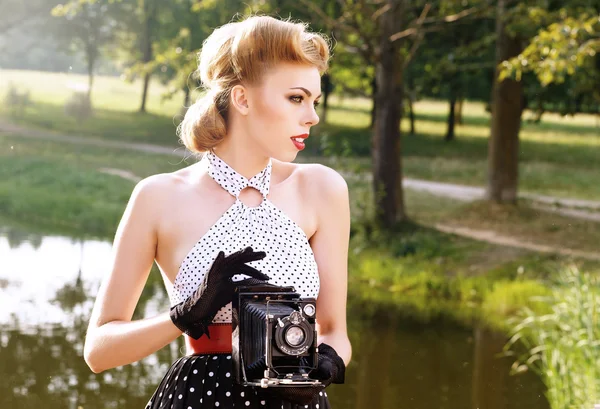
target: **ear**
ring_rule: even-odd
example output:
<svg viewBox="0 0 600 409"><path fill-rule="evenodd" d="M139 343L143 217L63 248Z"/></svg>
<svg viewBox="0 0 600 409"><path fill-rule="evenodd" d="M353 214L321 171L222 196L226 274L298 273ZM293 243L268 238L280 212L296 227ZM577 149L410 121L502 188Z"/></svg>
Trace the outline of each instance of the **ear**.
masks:
<svg viewBox="0 0 600 409"><path fill-rule="evenodd" d="M231 107L235 109L243 115L247 115L249 110L248 101L249 97L247 88L240 84L233 86L230 95L230 103Z"/></svg>

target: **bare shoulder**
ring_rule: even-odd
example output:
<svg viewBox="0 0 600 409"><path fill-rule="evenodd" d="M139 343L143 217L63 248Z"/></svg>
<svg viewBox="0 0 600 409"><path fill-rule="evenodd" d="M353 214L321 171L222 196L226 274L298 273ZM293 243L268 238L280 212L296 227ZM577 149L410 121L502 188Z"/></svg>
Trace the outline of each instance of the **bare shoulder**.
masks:
<svg viewBox="0 0 600 409"><path fill-rule="evenodd" d="M134 188L132 192L130 202L134 201L139 203L155 212L165 208L177 195L177 193L182 191L189 187L191 182L191 175L194 171L191 166L174 172L156 174L149 176L139 181Z"/></svg>
<svg viewBox="0 0 600 409"><path fill-rule="evenodd" d="M297 164L297 171L299 174L303 191L309 197L318 197L322 202L326 202L332 199L338 198L338 200L348 196L348 189L347 182L340 173L333 169L324 165L316 163L309 164Z"/></svg>
<svg viewBox="0 0 600 409"><path fill-rule="evenodd" d="M310 213L314 215L317 228L321 225L323 221L333 216L338 217L343 217L349 210L349 194L347 182L340 173L333 169L324 165L316 163L300 163L302 164L291 163L291 172L296 180L298 189L303 202L309 207Z"/></svg>

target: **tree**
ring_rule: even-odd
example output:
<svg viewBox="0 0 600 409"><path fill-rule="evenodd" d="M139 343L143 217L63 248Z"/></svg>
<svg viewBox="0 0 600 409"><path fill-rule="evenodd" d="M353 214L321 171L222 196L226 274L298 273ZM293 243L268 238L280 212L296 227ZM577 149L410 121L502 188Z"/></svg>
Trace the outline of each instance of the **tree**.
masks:
<svg viewBox="0 0 600 409"><path fill-rule="evenodd" d="M598 21L599 5L587 0L572 0L568 5L555 2L540 1L526 6L521 4L508 8L508 0L499 0L497 8L497 66L491 104L492 116L491 134L489 143L487 196L490 201L516 203L518 182L518 142L522 112L525 107L524 88L522 72L533 71L542 85L564 81L566 76L581 72L591 71L590 75L582 75L583 80L596 85L593 95L599 95L598 90L599 78L596 65L600 65L594 58L600 45L600 40L597 33L600 26Z"/></svg>
<svg viewBox="0 0 600 409"><path fill-rule="evenodd" d="M405 14L405 0L388 0L385 4L387 10L380 16L381 32L379 50L379 57L376 63L376 81L378 85L375 97L376 108L373 135L373 185L378 214L379 223L390 225L405 218L404 200L402 186L401 147L400 142L400 123L402 112L403 84L402 79L404 60L399 51L402 45L402 41L395 41L391 38L396 32L398 26L402 26L402 21Z"/></svg>
<svg viewBox="0 0 600 409"><path fill-rule="evenodd" d="M0 34L4 34L12 29L38 17L48 15L58 1L48 0L31 0L26 3L19 0L5 0L0 3Z"/></svg>
<svg viewBox="0 0 600 409"><path fill-rule="evenodd" d="M325 0L317 1L301 0L314 14L327 21L336 34L337 46L360 57L357 67L369 67L373 69L374 77L371 82L373 101L373 136L372 140L373 164L373 188L375 195L375 207L378 211L376 220L381 226L388 227L406 218L401 183L402 179L400 133L399 125L402 115L402 101L405 84L405 74L416 54L425 34L439 30L445 25L488 10L490 0L439 0L435 2L395 0L373 2L365 0L339 0L341 10L324 9L330 2Z"/></svg>
<svg viewBox="0 0 600 409"><path fill-rule="evenodd" d="M487 8L486 2L475 2L479 7L471 7L454 14L447 14L455 4L451 1L441 1L437 3L436 15L427 17L432 6L427 2L421 9L403 0L387 0L382 7L374 13L373 18L380 19L380 35L375 61L377 90L375 100L375 125L373 133L373 185L378 224L382 226L391 226L406 219L402 186L401 147L400 142L401 134L400 123L402 115L402 105L404 89L404 73L416 54L426 32L436 31L446 24L454 22Z"/></svg>
<svg viewBox="0 0 600 409"><path fill-rule="evenodd" d="M158 0L138 0L138 5L142 29L142 34L140 40L140 46L142 54L142 63L147 64L153 61L153 44L156 33L157 17L159 6ZM146 112L146 103L151 73L147 68L144 72L143 87L141 104L139 110L141 112Z"/></svg>
<svg viewBox="0 0 600 409"><path fill-rule="evenodd" d="M455 137L455 125L461 122L462 117L461 108L463 99L484 101L489 102L491 84L494 68L494 44L495 40L494 25L494 14L491 10L484 13L478 13L462 19L455 24L444 26L441 30L426 34L424 41L426 46L421 48L408 68L405 76L412 84L413 92L423 96L446 99L449 106L445 141L452 141ZM447 12L458 13L460 9L454 9Z"/></svg>
<svg viewBox="0 0 600 409"><path fill-rule="evenodd" d="M562 9L554 13L544 10L545 18L551 21L546 27L542 28L525 49L518 55L504 62L500 75L506 76L520 80L525 72L533 72L543 88L553 84L563 84L571 78L575 80L574 87L592 92L587 94L600 103L600 5L594 7L578 8L574 10Z"/></svg>
<svg viewBox="0 0 600 409"><path fill-rule="evenodd" d="M522 82L506 78L493 83L491 108L492 106L491 132L488 150L488 181L486 194L489 200L496 202L508 202L515 203L517 198L518 170L518 152L521 117L524 107ZM497 5L496 42L496 61L498 67L503 61L518 55L523 49L523 40L508 33L506 27L506 0L499 0ZM499 77L497 68L495 78Z"/></svg>
<svg viewBox="0 0 600 409"><path fill-rule="evenodd" d="M117 3L107 0L73 0L69 3L56 6L52 11L53 16L64 18L64 24L57 26L56 36L69 47L74 47L83 51L87 66L88 82L87 98L90 102L94 76L94 69L103 48L109 45L113 41L117 22L111 15L111 7L116 7Z"/></svg>
<svg viewBox="0 0 600 409"><path fill-rule="evenodd" d="M164 99L172 98L182 90L184 93L183 109L190 107L192 92L201 85L195 74L198 62L198 54L204 41L216 27L230 22L237 13L243 14L253 8L253 2L246 4L241 10L239 1L235 0L210 1L184 0L174 0L169 3L169 7L159 13L157 25L160 29L160 35L156 37L153 48L154 58L149 64L133 64L128 71L128 76L147 71L155 72L163 82L170 84L169 89L163 95Z"/></svg>

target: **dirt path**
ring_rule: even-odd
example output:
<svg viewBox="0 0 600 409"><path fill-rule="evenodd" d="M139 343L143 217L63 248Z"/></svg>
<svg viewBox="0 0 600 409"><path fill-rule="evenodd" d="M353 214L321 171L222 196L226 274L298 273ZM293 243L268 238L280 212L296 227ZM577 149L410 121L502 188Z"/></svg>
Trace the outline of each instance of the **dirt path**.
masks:
<svg viewBox="0 0 600 409"><path fill-rule="evenodd" d="M404 182L404 186L415 190L426 191L433 194L449 197L459 200L469 201L481 199L485 196L485 189L482 187L476 187L454 184L418 180L405 178ZM600 201L596 201L568 198L560 198L551 196L528 193L519 193L520 197L532 200L539 203L549 205L556 205L571 208L594 210L600 211Z"/></svg>
<svg viewBox="0 0 600 409"><path fill-rule="evenodd" d="M477 230L465 227L452 226L441 224L437 224L431 227L433 227L440 231L490 243L506 246L532 250L545 253L556 254L560 254L566 256L572 256L592 260L600 261L600 253L593 253L561 247L557 247L534 243L520 240L519 238L501 235L496 232L488 230Z"/></svg>
<svg viewBox="0 0 600 409"><path fill-rule="evenodd" d="M183 159L193 154L183 147L168 147L148 144L113 141L89 137L80 137L62 134L50 131L26 127L10 123L0 118L0 134L13 134L28 138L45 139L54 141L131 150L151 153L173 155ZM573 256L594 260L600 260L600 254L589 253L571 249L555 247L522 241L515 237L503 236L491 231L471 229L467 228L438 224L433 227L441 231L491 243L507 246L530 249L535 251ZM572 217L600 222L600 201L595 201L556 197L525 193L521 193L521 197L532 200L534 207ZM405 188L427 192L434 195L449 197L457 200L470 201L482 199L485 193L485 188L405 178L402 183ZM140 177L130 172L119 169L109 168L99 168L100 172L115 175L135 182L139 181ZM368 179L371 175L365 175Z"/></svg>
<svg viewBox="0 0 600 409"><path fill-rule="evenodd" d="M170 147L141 143L133 143L109 140L90 137L82 137L62 134L57 132L46 130L26 127L6 122L4 119L0 118L0 134L11 134L23 137L37 139L44 139L59 142L63 142L103 147L132 150L149 153L173 155L177 156L181 158L187 157L193 154L183 147Z"/></svg>

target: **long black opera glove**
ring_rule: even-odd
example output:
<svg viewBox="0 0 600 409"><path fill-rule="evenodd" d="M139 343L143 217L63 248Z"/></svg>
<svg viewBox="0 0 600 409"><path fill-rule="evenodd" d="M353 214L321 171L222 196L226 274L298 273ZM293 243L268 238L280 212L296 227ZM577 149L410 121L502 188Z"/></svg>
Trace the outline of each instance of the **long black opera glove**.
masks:
<svg viewBox="0 0 600 409"><path fill-rule="evenodd" d="M322 342L318 347L319 351L318 364L317 368L311 371L309 375L313 379L317 379L321 381L321 385L316 386L294 387L273 387L261 390L259 393L264 393L267 397L282 399L300 405L306 405L311 403L319 393L332 383L342 384L345 380L345 365L342 359L332 347Z"/></svg>
<svg viewBox="0 0 600 409"><path fill-rule="evenodd" d="M210 338L208 327L219 310L232 301L236 287L242 285L249 285L265 283L270 277L245 263L260 260L266 256L265 252L254 252L250 246L246 248L226 256L223 251L219 252L212 265L199 286L189 298L170 308L170 316L172 321L180 330L194 339L199 339L204 333ZM237 274L244 274L252 277L241 281L233 281L232 277Z"/></svg>

